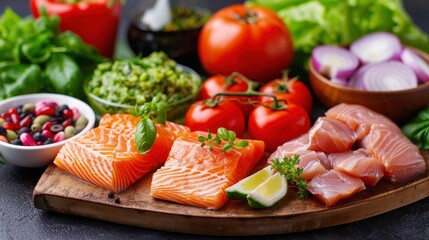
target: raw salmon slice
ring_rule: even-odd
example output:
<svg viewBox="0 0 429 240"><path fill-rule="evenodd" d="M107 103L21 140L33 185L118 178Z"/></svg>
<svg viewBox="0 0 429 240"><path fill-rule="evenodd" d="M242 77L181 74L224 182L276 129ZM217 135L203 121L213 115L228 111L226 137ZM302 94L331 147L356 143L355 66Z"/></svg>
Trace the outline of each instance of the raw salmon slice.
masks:
<svg viewBox="0 0 429 240"><path fill-rule="evenodd" d="M100 120L99 123L98 127L103 127L113 129L115 129L127 135L133 136L135 132L135 128L140 120L142 119L129 114L125 114L121 113L122 114L104 114Z"/></svg>
<svg viewBox="0 0 429 240"><path fill-rule="evenodd" d="M242 149L235 148L223 153L220 146L214 146L211 152L208 147L202 147L198 141L198 136L207 136L207 133L201 132L190 132L176 139L172 147L165 165L156 171L153 175L151 186L151 196L155 198L166 200L183 204L196 206L211 209L220 209L228 200L225 190L227 187L231 186L249 175L264 153L264 142L256 140L247 140L250 145Z"/></svg>
<svg viewBox="0 0 429 240"><path fill-rule="evenodd" d="M348 151L341 153L333 153L328 155L328 159L329 159L334 169L339 171L344 172L357 177L361 179L366 185L375 186L378 181L384 176L383 171L383 166L378 160L373 157L364 149L359 149L354 151Z"/></svg>
<svg viewBox="0 0 429 240"><path fill-rule="evenodd" d="M135 129L138 123L142 119L129 114L105 114L100 120L99 127L104 127L118 130L125 134L129 135L134 137ZM185 133L189 132L190 130L188 127L168 121L164 125L160 124L156 127L162 128L168 131L170 136L174 139Z"/></svg>
<svg viewBox="0 0 429 240"><path fill-rule="evenodd" d="M361 142L362 147L366 149L372 155L381 162L384 167L384 177L393 182L403 182L414 178L422 174L426 171L426 163L418 148L410 140L400 133L393 131L389 127L380 125L375 125L370 129L369 133Z"/></svg>
<svg viewBox="0 0 429 240"><path fill-rule="evenodd" d="M384 125L388 127L392 130L400 133L401 131L397 125L389 119L381 114L380 114L365 107L360 105L356 105L350 104L342 103L328 110L325 115L329 118L337 119L347 124L350 128L356 132L356 140L360 140L369 133L369 131L372 125Z"/></svg>
<svg viewBox="0 0 429 240"><path fill-rule="evenodd" d="M309 145L308 150L321 151L328 153L342 152L350 149L355 142L355 134L353 130L349 128L346 124L338 120L324 117L319 117L315 123L311 128L309 132Z"/></svg>
<svg viewBox="0 0 429 240"><path fill-rule="evenodd" d="M154 144L151 150L143 154L139 154L136 147L134 137L135 127L140 119L126 114L118 115L105 115L100 121L101 125L91 130L75 140L67 142L60 150L54 161L57 166L66 171L81 179L114 192L120 191L126 188L149 172L154 170L161 166L167 158L172 145L177 134L177 129L172 130L173 133L169 132L169 127L156 124L157 134ZM168 123L174 127L174 123Z"/></svg>
<svg viewBox="0 0 429 240"><path fill-rule="evenodd" d="M327 206L332 206L336 204L339 200L344 199L350 197L359 192L365 189L365 183L360 179L351 175L335 170L330 170L328 173L315 176L312 180L308 182L307 190Z"/></svg>

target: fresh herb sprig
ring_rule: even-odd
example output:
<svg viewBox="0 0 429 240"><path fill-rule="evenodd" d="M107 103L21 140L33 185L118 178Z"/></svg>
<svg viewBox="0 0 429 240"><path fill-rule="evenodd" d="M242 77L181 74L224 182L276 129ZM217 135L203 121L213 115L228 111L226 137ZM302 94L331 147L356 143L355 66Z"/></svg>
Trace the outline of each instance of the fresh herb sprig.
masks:
<svg viewBox="0 0 429 240"><path fill-rule="evenodd" d="M139 153L145 153L151 149L155 141L157 133L155 123L165 124L167 119L167 114L165 109L159 104L157 98L153 102L142 105L137 111L137 116L142 118L138 124L136 129L135 136L135 142Z"/></svg>
<svg viewBox="0 0 429 240"><path fill-rule="evenodd" d="M222 151L225 152L233 148L234 147L238 149L244 148L244 147L248 146L248 141L244 140L236 141L236 132L232 131L222 127L217 129L217 134L213 137L209 130L207 137L201 136L198 137L198 141L201 143L201 147L208 145L211 152L213 149L214 144L220 145L222 144L222 140L227 142L222 146Z"/></svg>
<svg viewBox="0 0 429 240"><path fill-rule="evenodd" d="M290 184L296 184L298 188L298 195L299 199L303 200L309 196L309 192L306 188L307 186L307 182L302 176L303 169L295 166L300 163L299 156L300 155L295 155L291 157L284 157L282 161L281 162L278 158L272 159L271 167L276 170L281 174L286 177L286 178Z"/></svg>

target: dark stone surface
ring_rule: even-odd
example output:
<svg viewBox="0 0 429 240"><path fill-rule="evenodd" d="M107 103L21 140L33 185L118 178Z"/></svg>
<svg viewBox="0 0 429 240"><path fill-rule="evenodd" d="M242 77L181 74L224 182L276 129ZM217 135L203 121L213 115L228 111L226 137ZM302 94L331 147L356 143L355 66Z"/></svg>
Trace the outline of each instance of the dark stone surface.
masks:
<svg viewBox="0 0 429 240"><path fill-rule="evenodd" d="M159 231L122 225L80 217L48 212L37 209L32 205L32 192L44 169L28 169L16 167L7 163L0 166L0 239L127 239L217 239L216 237L191 235ZM299 233L269 236L269 239L405 239L429 239L429 197L413 204L389 212L378 216L352 223L334 227ZM417 24L421 26L425 32L429 32L429 22L427 22L427 15L429 11L429 2L420 0L405 0L405 5L408 11ZM4 7L9 6L23 16L29 15L28 0L0 0L0 12L4 12ZM123 18L126 19L133 7L138 1L134 0L129 0L125 9ZM238 2L240 1L210 1L215 9L226 3ZM251 239L268 239L267 235L253 238ZM120 32L120 37L125 32L123 23ZM316 113L320 113L324 110L319 107Z"/></svg>

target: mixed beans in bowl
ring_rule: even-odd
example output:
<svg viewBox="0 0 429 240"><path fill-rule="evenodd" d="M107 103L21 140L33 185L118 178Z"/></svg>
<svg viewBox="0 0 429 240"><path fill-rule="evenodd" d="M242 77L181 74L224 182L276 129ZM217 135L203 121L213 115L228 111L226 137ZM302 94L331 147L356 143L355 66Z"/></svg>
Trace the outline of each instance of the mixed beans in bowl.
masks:
<svg viewBox="0 0 429 240"><path fill-rule="evenodd" d="M0 154L4 160L18 166L25 167L42 167L47 165L53 161L60 148L69 140L79 136L91 129L94 125L96 120L95 113L89 105L78 99L66 95L42 93L43 94L31 94L10 98L0 102Z"/></svg>

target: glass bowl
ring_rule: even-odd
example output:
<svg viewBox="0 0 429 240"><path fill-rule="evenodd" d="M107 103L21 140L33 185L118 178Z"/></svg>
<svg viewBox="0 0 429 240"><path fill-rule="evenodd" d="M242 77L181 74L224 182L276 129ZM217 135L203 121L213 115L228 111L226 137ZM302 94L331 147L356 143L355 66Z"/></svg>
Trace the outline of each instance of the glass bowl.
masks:
<svg viewBox="0 0 429 240"><path fill-rule="evenodd" d="M177 64L177 69L184 71L190 74L193 82L192 87L191 94L175 102L163 105L167 112L167 119L170 121L181 122L187 110L190 106L195 100L200 90L201 84L201 79L200 75L190 68L179 64ZM87 97L88 102L94 110L98 118L107 113L111 114L120 113L128 113L133 114L138 106L123 104L109 101L101 98L89 92L88 87L88 81L86 81L84 86L84 90Z"/></svg>

